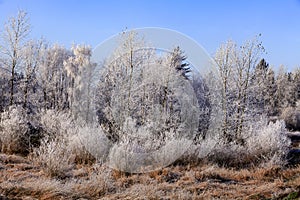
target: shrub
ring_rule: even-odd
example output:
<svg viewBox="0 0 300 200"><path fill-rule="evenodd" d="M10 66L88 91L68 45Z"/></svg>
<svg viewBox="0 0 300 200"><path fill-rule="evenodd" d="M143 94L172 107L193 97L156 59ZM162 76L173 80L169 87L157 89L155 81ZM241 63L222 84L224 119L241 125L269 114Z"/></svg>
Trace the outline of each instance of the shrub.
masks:
<svg viewBox="0 0 300 200"><path fill-rule="evenodd" d="M300 131L300 108L298 108L288 107L283 110L281 115L280 118L284 120L286 124L286 128L292 131Z"/></svg>
<svg viewBox="0 0 300 200"><path fill-rule="evenodd" d="M115 169L127 172L134 173L139 173L149 171L156 170L171 164L183 155L186 151L188 147L192 144L192 140L180 136L176 136L173 131L165 131L163 139L155 136L153 133L153 124L148 122L147 124L139 126L140 127L135 126L135 121L131 118L127 118L124 133L127 133L122 137L122 141L118 143L114 143L111 148L109 154L109 165Z"/></svg>
<svg viewBox="0 0 300 200"><path fill-rule="evenodd" d="M94 124L86 124L82 121L73 119L68 113L64 113L52 110L48 110L41 115L41 124L43 129L44 137L39 147L34 149L31 157L33 161L41 165L49 176L54 176L63 177L70 167L75 163L86 164L90 164L96 161L102 163L105 161L109 150L109 141L104 134L101 128Z"/></svg>
<svg viewBox="0 0 300 200"><path fill-rule="evenodd" d="M280 120L275 122L276 123L270 122L268 125L267 119L264 118L257 122L252 125L248 132L249 134L247 139L247 143L246 147L249 154L255 156L258 160L270 162L271 160L273 164L277 164L281 165L284 164L284 160L289 150L291 142L286 133L285 125L284 121Z"/></svg>
<svg viewBox="0 0 300 200"><path fill-rule="evenodd" d="M66 137L71 134L77 134L73 132L75 127L74 121L70 114L69 113L61 112L54 110L47 110L43 112L42 112L40 116L41 128L42 126L43 134L44 136L55 137Z"/></svg>
<svg viewBox="0 0 300 200"><path fill-rule="evenodd" d="M5 111L1 114L0 127L0 135L1 147L1 151L5 153L25 153L26 150L28 150L28 145L27 141L25 137L28 130L28 124L26 120L27 117L25 111L19 106L12 106L6 111Z"/></svg>
<svg viewBox="0 0 300 200"><path fill-rule="evenodd" d="M222 137L213 136L206 139L197 146L198 158L202 159L202 161L208 162L225 166L240 168L251 166L255 166L268 164L275 165L282 165L286 164L286 157L289 150L290 141L285 132L286 132L285 125L283 121L270 122L269 124L267 118L263 118L258 121L249 123L242 134L245 142L244 145L235 142L227 143L223 141Z"/></svg>
<svg viewBox="0 0 300 200"><path fill-rule="evenodd" d="M69 148L71 151L73 156L76 163L93 163L95 160L99 163L103 163L105 162L109 152L109 150L111 146L110 142L103 132L102 128L96 125L85 125L78 128L78 132L77 134L70 137L69 138Z"/></svg>
<svg viewBox="0 0 300 200"><path fill-rule="evenodd" d="M44 172L48 175L52 177L58 177L62 178L65 177L67 171L72 167L71 160L71 155L66 142L62 140L56 139L49 139L49 137L45 137L41 142L41 145L37 148L33 149L33 151L31 155L31 158L34 163L39 165L43 167Z"/></svg>
<svg viewBox="0 0 300 200"><path fill-rule="evenodd" d="M43 167L45 173L49 175L49 176L64 177L66 172L72 167L74 156L71 151L69 145L69 141L72 136L77 134L77 129L79 129L75 125L74 121L69 114L53 110L48 110L44 112L43 111L40 117L41 121L41 125L43 134L43 138L39 147L33 149L33 151L30 156L33 161L37 164Z"/></svg>

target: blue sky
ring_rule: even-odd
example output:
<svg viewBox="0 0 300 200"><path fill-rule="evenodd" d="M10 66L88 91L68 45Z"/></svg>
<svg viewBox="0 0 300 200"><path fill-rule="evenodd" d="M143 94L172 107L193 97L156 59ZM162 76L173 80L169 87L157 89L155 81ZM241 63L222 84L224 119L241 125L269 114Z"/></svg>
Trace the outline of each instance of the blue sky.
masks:
<svg viewBox="0 0 300 200"><path fill-rule="evenodd" d="M59 43L68 47L73 43L83 43L90 44L93 48L107 38L123 30L127 27L128 29L146 27L162 27L176 30L185 34L191 37L204 47L210 55L213 55L220 44L230 39L240 43L255 36L260 33L262 34L261 40L268 53L264 56L272 66L277 67L281 64L283 64L290 69L300 65L300 0L217 0L196 1L188 0L122 0L99 1L85 0L50 0L0 0L0 30L2 30L5 21L11 16L15 15L19 9L24 9L29 13L33 29L31 37L36 38L43 36L49 41L53 43Z"/></svg>

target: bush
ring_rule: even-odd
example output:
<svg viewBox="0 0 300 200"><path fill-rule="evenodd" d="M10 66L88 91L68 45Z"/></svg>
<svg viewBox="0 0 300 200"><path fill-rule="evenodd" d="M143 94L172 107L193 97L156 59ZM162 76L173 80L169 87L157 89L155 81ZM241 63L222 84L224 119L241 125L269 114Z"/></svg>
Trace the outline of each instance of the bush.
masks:
<svg viewBox="0 0 300 200"><path fill-rule="evenodd" d="M274 123L270 122L269 125L267 118L263 118L258 121L250 123L245 129L242 134L245 142L244 145L232 142L233 143L227 143L223 141L222 137L215 136L204 140L201 144L197 145L198 157L204 161L224 166L240 168L254 166L269 164L274 165L282 165L286 164L286 158L290 145L290 141L285 132L286 132L284 121L277 121Z"/></svg>
<svg viewBox="0 0 300 200"><path fill-rule="evenodd" d="M5 111L1 114L0 127L0 135L1 147L1 151L5 153L25 153L28 149L28 143L26 143L27 139L25 138L29 128L26 119L27 117L25 111L19 106L12 106L6 111Z"/></svg>
<svg viewBox="0 0 300 200"><path fill-rule="evenodd" d="M96 161L102 163L105 161L110 148L109 141L104 134L101 128L95 124L87 125L82 121L73 119L68 113L64 113L52 110L48 110L41 115L41 125L43 130L44 138L39 147L34 149L31 155L32 160L43 167L46 173L51 176L61 177L65 176L65 174L75 163L86 164L91 164Z"/></svg>
<svg viewBox="0 0 300 200"><path fill-rule="evenodd" d="M261 120L253 124L249 130L249 135L247 139L247 144L246 149L247 147L248 154L252 155L256 157L258 161L267 162L271 161L275 164L279 164L280 165L285 164L284 160L289 150L291 142L286 133L285 125L284 121L280 120L275 122L276 123L270 122L268 125L267 119L261 119Z"/></svg>
<svg viewBox="0 0 300 200"><path fill-rule="evenodd" d="M58 137L67 137L67 135L72 135L76 134L74 128L75 128L75 124L73 119L69 113L61 112L54 110L47 110L43 112L42 112L40 116L40 120L42 129L43 131L43 135L46 136L53 138Z"/></svg>
<svg viewBox="0 0 300 200"><path fill-rule="evenodd" d="M289 130L294 131L300 131L300 108L298 107L299 108L288 107L283 110L281 115L280 118L284 120L286 124L286 128Z"/></svg>
<svg viewBox="0 0 300 200"><path fill-rule="evenodd" d="M33 162L43 167L44 170L49 176L64 177L67 170L71 168L74 159L74 155L72 155L69 145L69 141L72 136L77 134L77 125L76 127L74 121L68 113L64 113L53 110L48 110L44 112L40 115L43 138L39 147L33 149L33 151L30 156Z"/></svg>
<svg viewBox="0 0 300 200"><path fill-rule="evenodd" d="M42 141L40 147L34 149L31 155L31 158L34 163L39 165L43 167L44 172L48 175L52 177L57 177L62 178L66 176L66 172L72 167L71 160L71 155L66 142L62 140L56 139L49 139L49 137L45 137Z"/></svg>
<svg viewBox="0 0 300 200"><path fill-rule="evenodd" d="M103 132L102 128L96 125L85 125L78 128L78 134L74 135L69 138L69 148L71 151L74 158L74 162L77 163L84 163L88 164L93 163L96 161L99 163L103 163L105 162L109 152L111 146L110 142Z"/></svg>

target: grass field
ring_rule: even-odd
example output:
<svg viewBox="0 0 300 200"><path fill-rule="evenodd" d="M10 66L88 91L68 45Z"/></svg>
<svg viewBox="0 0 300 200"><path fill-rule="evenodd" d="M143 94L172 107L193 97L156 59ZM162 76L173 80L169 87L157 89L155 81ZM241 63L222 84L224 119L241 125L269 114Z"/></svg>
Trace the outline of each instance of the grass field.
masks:
<svg viewBox="0 0 300 200"><path fill-rule="evenodd" d="M65 177L59 179L48 177L39 166L35 166L27 159L21 156L0 154L0 189L1 199L111 199L285 199L295 199L299 198L300 190L300 166L289 168L272 167L245 169L229 169L211 165L183 166L170 166L161 170L142 174L128 174L116 171L105 166L89 165L79 165L69 170Z"/></svg>

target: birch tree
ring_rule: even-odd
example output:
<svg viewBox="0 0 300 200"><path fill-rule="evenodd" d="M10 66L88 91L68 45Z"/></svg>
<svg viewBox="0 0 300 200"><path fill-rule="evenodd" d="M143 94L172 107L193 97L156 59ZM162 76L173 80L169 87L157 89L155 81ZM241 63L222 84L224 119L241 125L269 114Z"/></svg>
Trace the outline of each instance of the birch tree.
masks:
<svg viewBox="0 0 300 200"><path fill-rule="evenodd" d="M93 106L94 104L93 87L92 83L93 83L94 70L96 65L90 61L91 55L91 48L86 45L78 45L72 47L72 56L67 59L64 63L64 67L67 73L69 80L68 96L71 111L75 118L81 117L85 122L92 122L94 118L94 110Z"/></svg>
<svg viewBox="0 0 300 200"><path fill-rule="evenodd" d="M3 42L0 49L3 56L1 60L2 66L10 72L10 77L9 84L10 90L9 105L13 105L14 101L15 85L15 77L21 64L22 56L22 50L27 40L27 38L31 30L31 26L29 22L29 17L25 11L20 10L17 15L17 16L9 18L6 24L5 23L5 28L2 36Z"/></svg>
<svg viewBox="0 0 300 200"><path fill-rule="evenodd" d="M250 86L250 82L255 68L264 49L257 37L252 40L248 41L239 48L234 42L230 41L226 44L221 46L219 50L217 51L215 59L218 65L219 74L221 78L222 98L221 104L223 117L222 130L226 143L235 142L240 144L244 144L242 133L245 123L253 114L249 109L249 104L251 103Z"/></svg>
<svg viewBox="0 0 300 200"><path fill-rule="evenodd" d="M222 130L223 134L226 139L229 143L232 139L231 133L229 131L231 130L229 121L229 119L230 114L231 116L232 108L230 108L230 98L231 100L230 93L230 87L231 89L233 84L232 80L232 76L234 65L233 55L235 54L236 44L235 45L233 41L229 41L225 44L221 45L221 46L217 51L215 56L215 60L218 66L218 70L220 75L221 81L221 95L222 101L221 99L222 115L223 115L222 120L223 120L222 125Z"/></svg>

